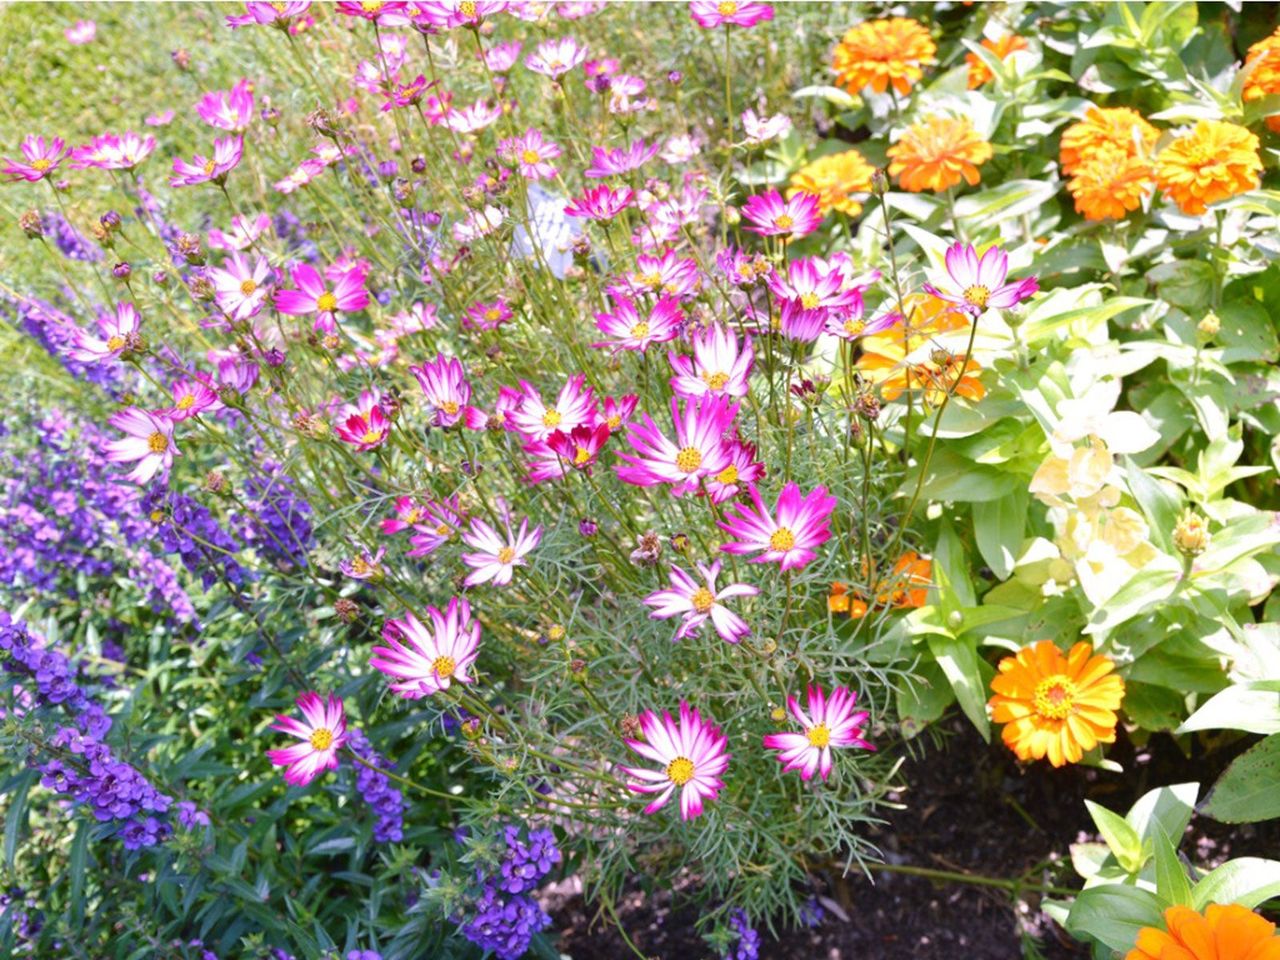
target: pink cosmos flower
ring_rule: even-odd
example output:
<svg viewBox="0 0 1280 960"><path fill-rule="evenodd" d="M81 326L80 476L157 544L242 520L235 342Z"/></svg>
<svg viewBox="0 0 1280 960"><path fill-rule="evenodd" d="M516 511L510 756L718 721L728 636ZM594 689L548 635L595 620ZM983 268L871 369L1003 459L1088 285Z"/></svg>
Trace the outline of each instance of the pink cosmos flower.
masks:
<svg viewBox="0 0 1280 960"><path fill-rule="evenodd" d="M597 220L611 220L634 202L635 196L634 191L628 188L619 190L604 185L586 189L581 197L574 198L563 210L567 216Z"/></svg>
<svg viewBox="0 0 1280 960"><path fill-rule="evenodd" d="M578 43L574 37L563 37L546 41L538 45L534 53L525 58L525 66L532 71L556 79L573 69L583 62L587 53L587 47Z"/></svg>
<svg viewBox="0 0 1280 960"><path fill-rule="evenodd" d="M270 216L264 213L252 218L244 215L232 216L230 229L225 232L216 228L210 229L208 233L208 244L211 249L221 249L231 251L242 251L251 247L272 223Z"/></svg>
<svg viewBox="0 0 1280 960"><path fill-rule="evenodd" d="M795 300L803 309L828 311L847 307L860 301L862 287L846 287L844 274L839 264L833 264L815 257L790 260L785 276L774 272L768 279L768 286L773 295L780 300Z"/></svg>
<svg viewBox="0 0 1280 960"><path fill-rule="evenodd" d="M245 4L246 13L241 15L232 15L227 17L227 23L233 29L252 24L276 26L287 30L292 22L306 14L311 5L310 0L292 0L292 2L266 2L266 0L249 0Z"/></svg>
<svg viewBox="0 0 1280 960"><path fill-rule="evenodd" d="M633 792L659 795L643 809L646 814L652 814L666 804L675 790L680 789L680 805L682 820L692 820L702 813L704 801L715 799L724 784L720 777L726 771L731 755L726 751L727 739L712 721L703 719L699 712L681 700L678 723L665 710L660 718L651 709L641 712L639 719L643 740L626 739L627 745L640 756L659 765L659 770L619 766L630 779L626 785Z"/></svg>
<svg viewBox="0 0 1280 960"><path fill-rule="evenodd" d="M733 554L761 553L751 561L757 563L779 562L783 571L804 567L817 556L815 548L830 539L829 519L838 501L821 485L805 496L801 495L798 485L793 482L783 486L773 514L766 509L755 486L747 487L753 506L733 503L726 512L726 520L718 524L735 540L721 545L721 550Z"/></svg>
<svg viewBox="0 0 1280 960"><path fill-rule="evenodd" d="M518 60L523 44L519 41L511 41L493 45L484 51L484 61L489 70L496 74L502 74L511 70Z"/></svg>
<svg viewBox="0 0 1280 960"><path fill-rule="evenodd" d="M144 118L144 123L148 126L157 127L168 126L172 121L176 112L171 108L159 113L149 115Z"/></svg>
<svg viewBox="0 0 1280 960"><path fill-rule="evenodd" d="M692 335L694 355L690 357L669 352L668 359L675 374L669 381L675 395L685 398L693 398L709 395L737 397L745 396L749 389L749 377L754 363L754 350L750 337L744 337L740 347L738 337L725 326L715 325Z"/></svg>
<svg viewBox="0 0 1280 960"><path fill-rule="evenodd" d="M666 140L659 155L666 163L674 165L686 163L693 159L700 152L700 141L688 134L679 134Z"/></svg>
<svg viewBox="0 0 1280 960"><path fill-rule="evenodd" d="M451 540L455 534L465 525L466 519L460 510L457 495L441 501L429 501L423 504L423 515L414 525L414 532L409 539L413 548L405 554L412 557L427 556Z"/></svg>
<svg viewBox="0 0 1280 960"><path fill-rule="evenodd" d="M664 483L672 485L671 494L676 497L698 490L702 478L715 475L730 464L724 436L732 425L739 407L722 397L707 396L697 400L686 400L682 412L679 399L671 398L671 409L675 430L675 441L668 439L647 414L641 414L642 423L629 423L627 441L635 451L635 455L619 453L618 457L629 465L616 467L620 480L638 486L652 486Z"/></svg>
<svg viewBox="0 0 1280 960"><path fill-rule="evenodd" d="M604 93L610 89L613 76L621 69L621 62L615 58L605 58L587 60L582 65L584 77L584 84L587 89L595 93Z"/></svg>
<svg viewBox="0 0 1280 960"><path fill-rule="evenodd" d="M701 582L673 564L669 573L670 589L656 591L645 598L643 603L654 608L650 619L667 619L678 615L684 618L673 640L679 640L699 635L702 626L709 618L722 639L731 643L739 643L751 630L743 619L723 605L723 600L759 594L758 588L747 584L732 584L718 590L715 583L721 568L720 560L716 560L709 565L697 564Z"/></svg>
<svg viewBox="0 0 1280 960"><path fill-rule="evenodd" d="M498 431L514 428L509 419L511 414L519 408L524 398L523 394L508 386L501 386L499 390L499 395L492 411L486 411L474 406L467 406L464 413L465 423L469 430L489 430Z"/></svg>
<svg viewBox="0 0 1280 960"><path fill-rule="evenodd" d="M179 422L192 418L208 410L220 408L222 405L215 391L203 380L196 377L178 379L169 386L172 399L172 406L163 411L168 417Z"/></svg>
<svg viewBox="0 0 1280 960"><path fill-rule="evenodd" d="M609 289L612 296L617 291L632 296L648 294L672 296L684 299L695 295L701 290L702 278L696 259L689 257L681 257L673 250L666 250L659 256L644 254L638 256L634 270L627 273Z"/></svg>
<svg viewBox="0 0 1280 960"><path fill-rule="evenodd" d="M655 156L662 141L655 140L650 146L640 139L626 147L609 150L603 147L592 147L592 165L584 172L584 176L590 178L602 178L615 175L622 176L642 166Z"/></svg>
<svg viewBox="0 0 1280 960"><path fill-rule="evenodd" d="M121 135L105 134L94 137L89 143L74 149L70 155L71 166L75 169L132 169L144 161L156 148L155 136L142 136L130 130Z"/></svg>
<svg viewBox="0 0 1280 960"><path fill-rule="evenodd" d="M98 322L102 337L97 337L78 329L74 335L74 345L69 352L71 357L82 362L94 363L117 358L128 349L133 335L140 329L141 317L132 303L120 302L116 306L113 314L99 314Z"/></svg>
<svg viewBox="0 0 1280 960"><path fill-rule="evenodd" d="M765 476L765 466L756 460L756 449L754 445L738 438L725 441L730 463L724 469L704 480L704 485L710 499L717 504L724 503L737 497L743 485L754 485Z"/></svg>
<svg viewBox="0 0 1280 960"><path fill-rule="evenodd" d="M504 298L500 297L492 302L477 302L467 309L462 321L463 329L469 329L494 330L512 318L513 313L509 305Z"/></svg>
<svg viewBox="0 0 1280 960"><path fill-rule="evenodd" d="M578 426L594 423L596 401L592 388L585 386L585 375L579 374L569 378L560 391L554 404L549 407L544 403L538 390L526 381L520 381L520 405L508 414L507 420L511 428L522 435L526 441L546 441L553 431L570 432Z"/></svg>
<svg viewBox="0 0 1280 960"><path fill-rule="evenodd" d="M409 367L416 378L428 403L434 409L433 424L438 427L448 427L458 422L471 396L471 387L466 378L465 369L458 359L445 357L442 353L438 353L436 360L427 362L417 367Z"/></svg>
<svg viewBox="0 0 1280 960"><path fill-rule="evenodd" d="M648 312L643 320L631 299L620 295L616 300L613 313L595 313L597 328L609 339L591 344L596 348L612 348L615 352L623 349L645 352L651 344L669 342L678 335L685 318L677 299L663 296Z"/></svg>
<svg viewBox="0 0 1280 960"><path fill-rule="evenodd" d="M562 154L558 144L545 140L540 130L529 128L522 136L500 140L497 150L498 156L506 163L515 165L523 177L532 181L555 178L557 172L556 167L549 162Z"/></svg>
<svg viewBox="0 0 1280 960"><path fill-rule="evenodd" d="M124 432L126 437L105 444L104 449L107 460L114 463L137 462L134 468L126 478L140 485L146 484L159 472L170 468L175 456L181 455L173 439L175 420L163 413L155 413L132 407L113 414L108 420L109 425Z"/></svg>
<svg viewBox="0 0 1280 960"><path fill-rule="evenodd" d="M386 575L380 563L387 552L385 547L381 547L374 553L365 550L349 559L342 559L339 563L339 568L344 575L352 579L373 582L381 581Z"/></svg>
<svg viewBox="0 0 1280 960"><path fill-rule="evenodd" d="M758 146L786 136L792 128L792 120L784 114L779 114L769 117L762 117L757 115L754 110L748 109L740 116L746 136L744 142L747 146Z"/></svg>
<svg viewBox="0 0 1280 960"><path fill-rule="evenodd" d="M820 687L811 684L807 689L808 713L801 708L796 697L788 696L788 706L791 713L803 728L803 732L788 732L766 735L763 739L764 748L780 751L776 759L783 764L783 771L799 770L802 780L810 780L816 770L825 782L833 768L831 752L833 748L855 747L875 751L875 746L863 738L863 728L870 715L865 711L855 711L857 693L844 687L834 687L828 700Z"/></svg>
<svg viewBox="0 0 1280 960"><path fill-rule="evenodd" d="M769 4L743 0L693 0L689 5L690 16L699 26L705 29L734 26L749 28L761 22L773 20L774 8Z"/></svg>
<svg viewBox="0 0 1280 960"><path fill-rule="evenodd" d="M658 101L652 96L643 96L648 84L642 77L626 74L618 74L610 78L608 87L609 97L607 107L609 114L624 115L655 111L658 107Z"/></svg>
<svg viewBox="0 0 1280 960"><path fill-rule="evenodd" d="M382 520L380 526L381 532L385 535L392 535L409 529L423 520L425 513L425 506L412 496L403 496L395 499L393 506L394 511L393 516Z"/></svg>
<svg viewBox="0 0 1280 960"><path fill-rule="evenodd" d="M946 252L945 263L950 279L961 289L959 293L944 292L928 284L923 285L925 292L954 304L976 317L988 309L1009 309L1039 290L1036 277L1030 277L1017 282L1005 283L1008 272L1008 256L999 246L991 246L979 259L973 245L956 242Z"/></svg>
<svg viewBox="0 0 1280 960"><path fill-rule="evenodd" d="M561 461L575 469L590 473L600 454L611 435L610 429L607 423L602 422L593 427L580 426L567 434L560 431L554 432L547 441L547 445Z"/></svg>
<svg viewBox="0 0 1280 960"><path fill-rule="evenodd" d="M792 240L807 235L819 228L822 218L817 196L800 191L785 200L777 190L771 189L764 194L752 196L741 209L742 216L752 225L745 229L764 236L781 236Z"/></svg>
<svg viewBox="0 0 1280 960"><path fill-rule="evenodd" d="M428 82L424 75L420 74L407 84L396 84L390 96L383 104L381 108L384 112L400 107L414 106L420 103L427 91L436 85L437 81Z"/></svg>
<svg viewBox="0 0 1280 960"><path fill-rule="evenodd" d="M841 339L850 341L886 331L902 321L901 314L891 311L869 321L864 319L864 306L860 299L854 307L840 311L832 311L827 318L824 331Z"/></svg>
<svg viewBox="0 0 1280 960"><path fill-rule="evenodd" d="M240 133L246 130L253 121L255 105L252 84L246 79L242 79L229 91L217 91L206 93L197 103L195 108L199 117L212 127L235 133Z"/></svg>
<svg viewBox="0 0 1280 960"><path fill-rule="evenodd" d="M744 288L767 282L774 272L773 266L763 254L752 253L730 246L720 251L716 257L716 265L729 283L737 287Z"/></svg>
<svg viewBox="0 0 1280 960"><path fill-rule="evenodd" d="M524 557L540 544L543 531L541 525L529 532L529 518L522 520L518 533L513 532L509 516L504 511L503 518L506 532L504 537L492 526L478 517L472 518L469 529L462 537L463 541L478 552L461 554L463 562L473 570L463 583L468 587L491 581L496 587L511 583L515 567L527 565Z"/></svg>
<svg viewBox="0 0 1280 960"><path fill-rule="evenodd" d="M418 16L432 26L443 29L451 29L462 26L476 27L486 18L506 10L510 4L507 0L422 0L414 5L418 8Z"/></svg>
<svg viewBox="0 0 1280 960"><path fill-rule="evenodd" d="M298 738L302 742L283 749L266 751L267 755L273 765L285 767L284 778L287 783L304 787L322 773L339 765L338 752L347 742L345 711L342 700L331 693L326 701L316 692L305 692L297 698L296 704L303 716L302 721L283 715L278 715L270 728Z"/></svg>
<svg viewBox="0 0 1280 960"><path fill-rule="evenodd" d="M276 191L286 195L293 193L305 186L320 176L326 168L325 163L319 159L310 158L303 161L292 171L280 180L273 183L273 187Z"/></svg>
<svg viewBox="0 0 1280 960"><path fill-rule="evenodd" d="M240 252L236 250L221 268L210 268L206 275L213 283L217 305L232 320L243 321L259 313L270 290L267 280L271 273L270 265L266 257L257 257L252 265Z"/></svg>
<svg viewBox="0 0 1280 960"><path fill-rule="evenodd" d="M346 16L394 25L401 25L407 22L406 8L408 4L403 0L353 0L341 0L336 5L336 11ZM389 22L398 19L399 23Z"/></svg>
<svg viewBox="0 0 1280 960"><path fill-rule="evenodd" d="M275 292L275 306L281 313L294 316L316 315L314 328L328 334L336 331L335 314L356 312L366 308L371 298L364 285L366 274L360 269L344 272L331 286L314 267L301 262L292 269L292 279L297 289L280 289Z"/></svg>
<svg viewBox="0 0 1280 960"><path fill-rule="evenodd" d="M375 449L385 442L390 433L391 423L381 405L381 396L376 392L364 390L356 404L344 404L334 430L339 438L362 452Z"/></svg>
<svg viewBox="0 0 1280 960"><path fill-rule="evenodd" d="M407 699L419 699L449 688L453 682L469 684L474 681L466 672L477 657L481 631L479 621L471 621L471 608L466 598L452 597L444 613L434 606L427 606L430 629L407 610L402 619L387 620L381 635L386 646L373 647L370 665L394 679L389 689Z"/></svg>
<svg viewBox="0 0 1280 960"><path fill-rule="evenodd" d="M638 395L625 395L620 398L606 397L603 405L603 409L596 418L596 422L606 425L612 433L617 433L629 423L638 404Z"/></svg>
<svg viewBox="0 0 1280 960"><path fill-rule="evenodd" d="M96 37L96 23L91 20L78 20L72 26L65 29L64 35L68 43L72 45L84 45L92 42Z"/></svg>
<svg viewBox="0 0 1280 960"><path fill-rule="evenodd" d="M449 128L460 133L474 133L484 129L493 124L502 114L501 108L484 100L479 100L461 109L451 109L447 116L446 123Z"/></svg>
<svg viewBox="0 0 1280 960"><path fill-rule="evenodd" d="M48 141L41 135L29 135L23 141L20 147L23 159L17 160L6 157L3 172L8 175L11 181L24 180L30 182L37 182L46 178L53 174L64 158L66 151L65 142L60 138L52 138Z"/></svg>
<svg viewBox="0 0 1280 960"><path fill-rule="evenodd" d="M243 152L243 136L236 136L215 140L213 154L208 158L196 153L191 162L175 157L173 164L174 176L170 178L170 185L176 188L208 182L223 183L228 175L240 162Z"/></svg>

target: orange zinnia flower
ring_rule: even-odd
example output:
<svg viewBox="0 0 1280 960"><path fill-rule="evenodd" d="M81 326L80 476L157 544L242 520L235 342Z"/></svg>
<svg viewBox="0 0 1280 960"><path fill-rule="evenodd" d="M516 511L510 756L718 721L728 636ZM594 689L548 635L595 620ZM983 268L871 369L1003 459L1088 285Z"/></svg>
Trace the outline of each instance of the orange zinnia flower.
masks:
<svg viewBox="0 0 1280 960"><path fill-rule="evenodd" d="M869 193L872 187L872 178L876 172L859 151L852 149L836 154L821 157L809 163L791 175L789 195L801 191L816 195L823 216L834 210L854 218L863 210L862 202L853 195Z"/></svg>
<svg viewBox="0 0 1280 960"><path fill-rule="evenodd" d="M1130 156L1115 146L1108 146L1076 167L1067 187L1075 202L1076 211L1089 220L1120 219L1139 207L1154 185L1152 162L1146 158Z"/></svg>
<svg viewBox="0 0 1280 960"><path fill-rule="evenodd" d="M1081 164L1109 148L1119 148L1126 156L1139 157L1150 156L1160 132L1134 110L1127 108L1103 108L1090 107L1084 120L1074 123L1065 130L1060 140L1060 165L1064 174L1070 174Z"/></svg>
<svg viewBox="0 0 1280 960"><path fill-rule="evenodd" d="M891 606L897 609L917 608L925 605L928 597L928 589L932 583L932 561L928 558L923 558L913 551L908 551L898 559L889 578L876 583L872 590L875 595L875 604L880 607ZM850 594L847 586L840 582L833 582L828 599L828 610L833 613L847 613L851 619L860 619L868 613L869 605L860 590ZM863 566L864 578L868 573L868 566L864 559Z"/></svg>
<svg viewBox="0 0 1280 960"><path fill-rule="evenodd" d="M909 390L924 390L926 402L934 406L940 404L951 386L956 394L975 401L985 396L985 388L979 379L982 368L972 357L962 372L959 368L963 357L932 349L927 357L916 355L940 334L968 330L970 318L947 302L926 294L913 294L902 303L906 316L904 322L886 332L866 337L862 342L862 354L857 363L858 370L879 387L882 399L890 403ZM910 354L913 362L906 362Z"/></svg>
<svg viewBox="0 0 1280 960"><path fill-rule="evenodd" d="M995 695L989 700L993 722L1005 724L1002 734L1004 742L1023 761L1047 757L1054 767L1081 761L1084 753L1100 743L1114 743L1118 709L1124 696L1124 680L1113 673L1115 663L1105 656L1093 656L1089 642L1076 643L1065 657L1050 639L1023 648L1017 655L1001 659L998 675L990 683Z"/></svg>
<svg viewBox="0 0 1280 960"><path fill-rule="evenodd" d="M898 177L901 187L912 192L932 191L941 193L964 180L973 186L980 182L978 167L994 156L992 146L980 136L966 117L953 118L934 115L911 126L887 152L890 159L889 174Z"/></svg>
<svg viewBox="0 0 1280 960"><path fill-rule="evenodd" d="M1198 215L1206 212L1207 205L1257 188L1262 167L1258 137L1244 127L1220 121L1199 121L1191 133L1173 140L1156 157L1156 181L1160 189L1175 201L1184 213Z"/></svg>
<svg viewBox="0 0 1280 960"><path fill-rule="evenodd" d="M1135 947L1126 956L1125 960L1280 960L1280 937L1275 936L1275 925L1256 913L1239 904L1210 904L1204 915L1182 905L1167 908L1164 914L1167 931L1145 926L1139 932Z"/></svg>
<svg viewBox="0 0 1280 960"><path fill-rule="evenodd" d="M1011 53L1028 48L1028 43L1026 39L1015 34L1006 34L995 41L984 38L981 43L982 47L992 52L1001 60L1006 59ZM993 79L994 75L977 54L970 52L965 57L968 67L968 89L975 89Z"/></svg>
<svg viewBox="0 0 1280 960"><path fill-rule="evenodd" d="M898 93L905 95L923 75L923 67L936 62L936 46L927 29L916 20L896 17L881 20L863 21L849 30L835 48L832 65L839 82L851 93L858 93L869 84L875 93L885 94L890 82Z"/></svg>
<svg viewBox="0 0 1280 960"><path fill-rule="evenodd" d="M1245 103L1270 95L1280 93L1280 27L1274 34L1254 44L1248 49L1244 67L1250 71L1242 91L1242 98ZM1280 133L1280 116L1271 116L1266 118L1266 124L1271 131Z"/></svg>

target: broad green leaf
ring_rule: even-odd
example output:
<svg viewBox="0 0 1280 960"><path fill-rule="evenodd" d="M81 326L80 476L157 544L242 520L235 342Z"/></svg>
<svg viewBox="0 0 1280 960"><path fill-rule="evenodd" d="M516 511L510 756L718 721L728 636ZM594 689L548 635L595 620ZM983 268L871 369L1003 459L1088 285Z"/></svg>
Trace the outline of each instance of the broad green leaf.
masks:
<svg viewBox="0 0 1280 960"><path fill-rule="evenodd" d="M1280 693L1274 689L1275 685L1262 681L1231 685L1213 696L1189 717L1176 732L1181 733L1215 729L1243 730L1248 732L1268 735L1280 733Z"/></svg>
<svg viewBox="0 0 1280 960"><path fill-rule="evenodd" d="M1172 532L1177 522L1182 505L1181 498L1173 491L1150 476L1134 463L1130 457L1124 457L1125 475L1129 491L1139 505L1148 522L1152 540L1167 553L1173 554Z"/></svg>
<svg viewBox="0 0 1280 960"><path fill-rule="evenodd" d="M935 452L926 474L921 493L922 498L937 501L980 502L998 499L1026 486L1025 482L1007 470L971 462L950 451L943 449ZM902 490L903 495L909 497L915 488L919 475L918 468L908 475Z"/></svg>
<svg viewBox="0 0 1280 960"><path fill-rule="evenodd" d="M1067 931L1080 939L1094 938L1113 950L1125 953L1133 948L1140 930L1144 927L1161 927L1163 923L1161 901L1149 891L1128 885L1108 884L1093 887L1082 891L1073 904L1066 923Z"/></svg>
<svg viewBox="0 0 1280 960"><path fill-rule="evenodd" d="M896 693L899 714L905 736L914 736L925 726L941 717L946 708L955 701L955 694L940 666L934 662L924 662L913 672L917 675L903 681Z"/></svg>
<svg viewBox="0 0 1280 960"><path fill-rule="evenodd" d="M1029 496L1025 489L1018 489L1008 496L1000 499L975 503L973 509L974 528L977 547L983 559L997 577L1002 580L1007 579L1011 574L1021 549L1024 536Z"/></svg>
<svg viewBox="0 0 1280 960"><path fill-rule="evenodd" d="M1153 607L1170 596L1175 590L1181 579L1181 572L1175 569L1156 568L1142 570L1093 613L1084 631L1087 634L1104 634L1137 615Z"/></svg>
<svg viewBox="0 0 1280 960"><path fill-rule="evenodd" d="M1178 857L1175 844L1160 826L1156 823L1152 840L1154 852L1157 895L1169 905L1190 906L1192 899L1191 884L1186 871Z"/></svg>
<svg viewBox="0 0 1280 960"><path fill-rule="evenodd" d="M1199 812L1221 822L1234 823L1254 822L1280 817L1280 735L1270 735L1234 760L1214 785Z"/></svg>
<svg viewBox="0 0 1280 960"><path fill-rule="evenodd" d="M1089 800L1085 800L1085 805L1100 834L1122 867L1131 873L1136 873L1141 869L1143 862L1143 843L1137 831L1125 818Z"/></svg>
<svg viewBox="0 0 1280 960"><path fill-rule="evenodd" d="M1146 793L1130 808L1125 818L1144 843L1154 836L1157 829L1161 830L1174 842L1175 848L1191 820L1199 791L1199 783L1191 782L1157 788Z"/></svg>
<svg viewBox="0 0 1280 960"><path fill-rule="evenodd" d="M933 635L926 639L930 650L951 686L962 709L986 741L990 739L990 723L986 709L986 686L982 678L974 641L970 639L955 639Z"/></svg>
<svg viewBox="0 0 1280 960"><path fill-rule="evenodd" d="M1280 862L1254 857L1244 857L1228 861L1206 875L1193 889L1193 908L1202 912L1210 903L1228 904L1237 903L1251 909L1271 898L1280 895Z"/></svg>

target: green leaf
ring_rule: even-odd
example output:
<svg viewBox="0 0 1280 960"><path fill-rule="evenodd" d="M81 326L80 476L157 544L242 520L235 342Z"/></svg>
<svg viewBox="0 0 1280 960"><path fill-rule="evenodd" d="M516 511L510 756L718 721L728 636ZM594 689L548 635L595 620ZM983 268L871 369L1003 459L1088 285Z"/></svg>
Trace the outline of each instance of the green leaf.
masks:
<svg viewBox="0 0 1280 960"><path fill-rule="evenodd" d="M1176 842L1184 833L1192 817L1199 791L1199 783L1190 782L1157 788L1146 793L1129 809L1125 819L1133 828L1144 843L1154 837L1157 829Z"/></svg>
<svg viewBox="0 0 1280 960"><path fill-rule="evenodd" d="M921 490L921 497L936 501L981 502L995 500L1009 495L1016 489L1025 489L1025 482L1008 470L974 463L949 450L942 449L935 452ZM919 467L908 474L903 487L903 495L910 496L919 479Z"/></svg>
<svg viewBox="0 0 1280 960"><path fill-rule="evenodd" d="M1141 570L1093 613L1083 632L1087 634L1104 634L1164 600L1173 593L1181 579L1181 571L1163 568Z"/></svg>
<svg viewBox="0 0 1280 960"><path fill-rule="evenodd" d="M1211 903L1227 904L1238 903L1251 909L1270 898L1280 895L1280 862L1254 857L1245 857L1228 861L1206 875L1193 889L1193 908L1201 912Z"/></svg>
<svg viewBox="0 0 1280 960"><path fill-rule="evenodd" d="M1125 473L1129 491L1139 505L1148 523L1152 539L1164 552L1173 554L1172 531L1176 525L1182 506L1181 497L1137 466L1130 457L1124 457Z"/></svg>
<svg viewBox="0 0 1280 960"><path fill-rule="evenodd" d="M997 577L1002 580L1007 579L1011 574L1021 549L1025 531L1029 496L1025 489L1017 489L1009 496L996 500L974 503L973 514L976 544L983 559Z"/></svg>
<svg viewBox="0 0 1280 960"><path fill-rule="evenodd" d="M1100 834L1122 867L1130 873L1137 873L1143 865L1143 844L1138 832L1125 818L1089 800L1085 800L1085 805Z"/></svg>
<svg viewBox="0 0 1280 960"><path fill-rule="evenodd" d="M940 666L934 662L923 662L915 672L916 676L904 680L896 692L898 711L904 734L909 737L916 735L925 726L941 717L946 708L955 701L955 694Z"/></svg>
<svg viewBox="0 0 1280 960"><path fill-rule="evenodd" d="M1221 822L1232 823L1254 822L1280 817L1280 735L1270 735L1234 760L1214 785L1201 808L1201 813Z"/></svg>
<svg viewBox="0 0 1280 960"><path fill-rule="evenodd" d="M24 772L17 777L8 804L6 816L4 839L4 853L6 866L12 870L21 829L26 816L26 800L30 788L38 776L38 771L33 768Z"/></svg>
<svg viewBox="0 0 1280 960"><path fill-rule="evenodd" d="M1082 891L1073 904L1066 925L1067 931L1081 939L1090 938L1098 940L1113 950L1123 953L1133 948L1142 927L1163 927L1160 899L1150 892L1137 887L1118 884L1109 884L1092 887Z"/></svg>
<svg viewBox="0 0 1280 960"><path fill-rule="evenodd" d="M78 928L84 917L85 911L84 889L87 872L87 851L91 825L89 821L82 820L77 826L76 833L72 843L69 863L70 881L70 904L73 922L73 926Z"/></svg>
<svg viewBox="0 0 1280 960"><path fill-rule="evenodd" d="M982 678L974 641L931 635L926 639L930 650L951 686L962 709L986 741L990 741L990 723L986 709L986 688Z"/></svg>
<svg viewBox="0 0 1280 960"><path fill-rule="evenodd" d="M1232 729L1267 735L1280 733L1280 693L1276 692L1274 684L1262 680L1233 685L1214 695L1189 717L1176 732L1183 733L1213 729Z"/></svg>
<svg viewBox="0 0 1280 960"><path fill-rule="evenodd" d="M1176 729L1181 723L1185 710L1184 695L1175 690L1130 679L1126 681L1123 707L1125 714L1142 729L1153 732L1167 732Z"/></svg>
<svg viewBox="0 0 1280 960"><path fill-rule="evenodd" d="M1157 894L1169 905L1190 906L1192 899L1191 884L1186 871L1178 857L1175 844L1157 822L1154 826L1153 846L1154 850Z"/></svg>

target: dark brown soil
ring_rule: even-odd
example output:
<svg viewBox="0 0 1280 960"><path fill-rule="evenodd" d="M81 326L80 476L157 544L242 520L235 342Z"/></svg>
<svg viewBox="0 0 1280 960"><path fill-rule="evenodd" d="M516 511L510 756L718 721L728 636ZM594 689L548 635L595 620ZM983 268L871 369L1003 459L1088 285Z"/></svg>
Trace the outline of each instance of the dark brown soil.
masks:
<svg viewBox="0 0 1280 960"><path fill-rule="evenodd" d="M943 725L948 743L906 763L901 778L911 789L895 798L907 808L884 813L889 822L873 838L891 867L918 867L1077 889L1079 884L1069 862L1070 843L1097 839L1082 801L1087 798L1121 812L1150 788L1199 780L1202 796L1227 763L1249 744L1244 741L1206 756L1197 744L1185 757L1171 738L1160 736L1141 749L1122 739L1109 754L1126 768L1123 775L1073 766L1056 771L1044 763L1022 768L1001 743L984 744L968 724L958 720ZM1040 911L1038 894L967 884L942 884L916 876L876 870L871 881L862 876L814 878L830 907L817 929L787 932L780 941L764 939L760 960L1021 960L1024 938L1031 939L1043 960L1082 960L1089 955ZM696 909L677 893L646 897L637 890L618 905L619 916L631 939L647 956L664 960L700 960L715 956L695 931ZM580 896L556 898L548 904L561 935L559 949L574 960L622 960L633 955L611 924L597 921ZM1229 827L1196 817L1181 847L1196 864L1214 865L1235 855L1274 855L1280 847L1280 823Z"/></svg>

